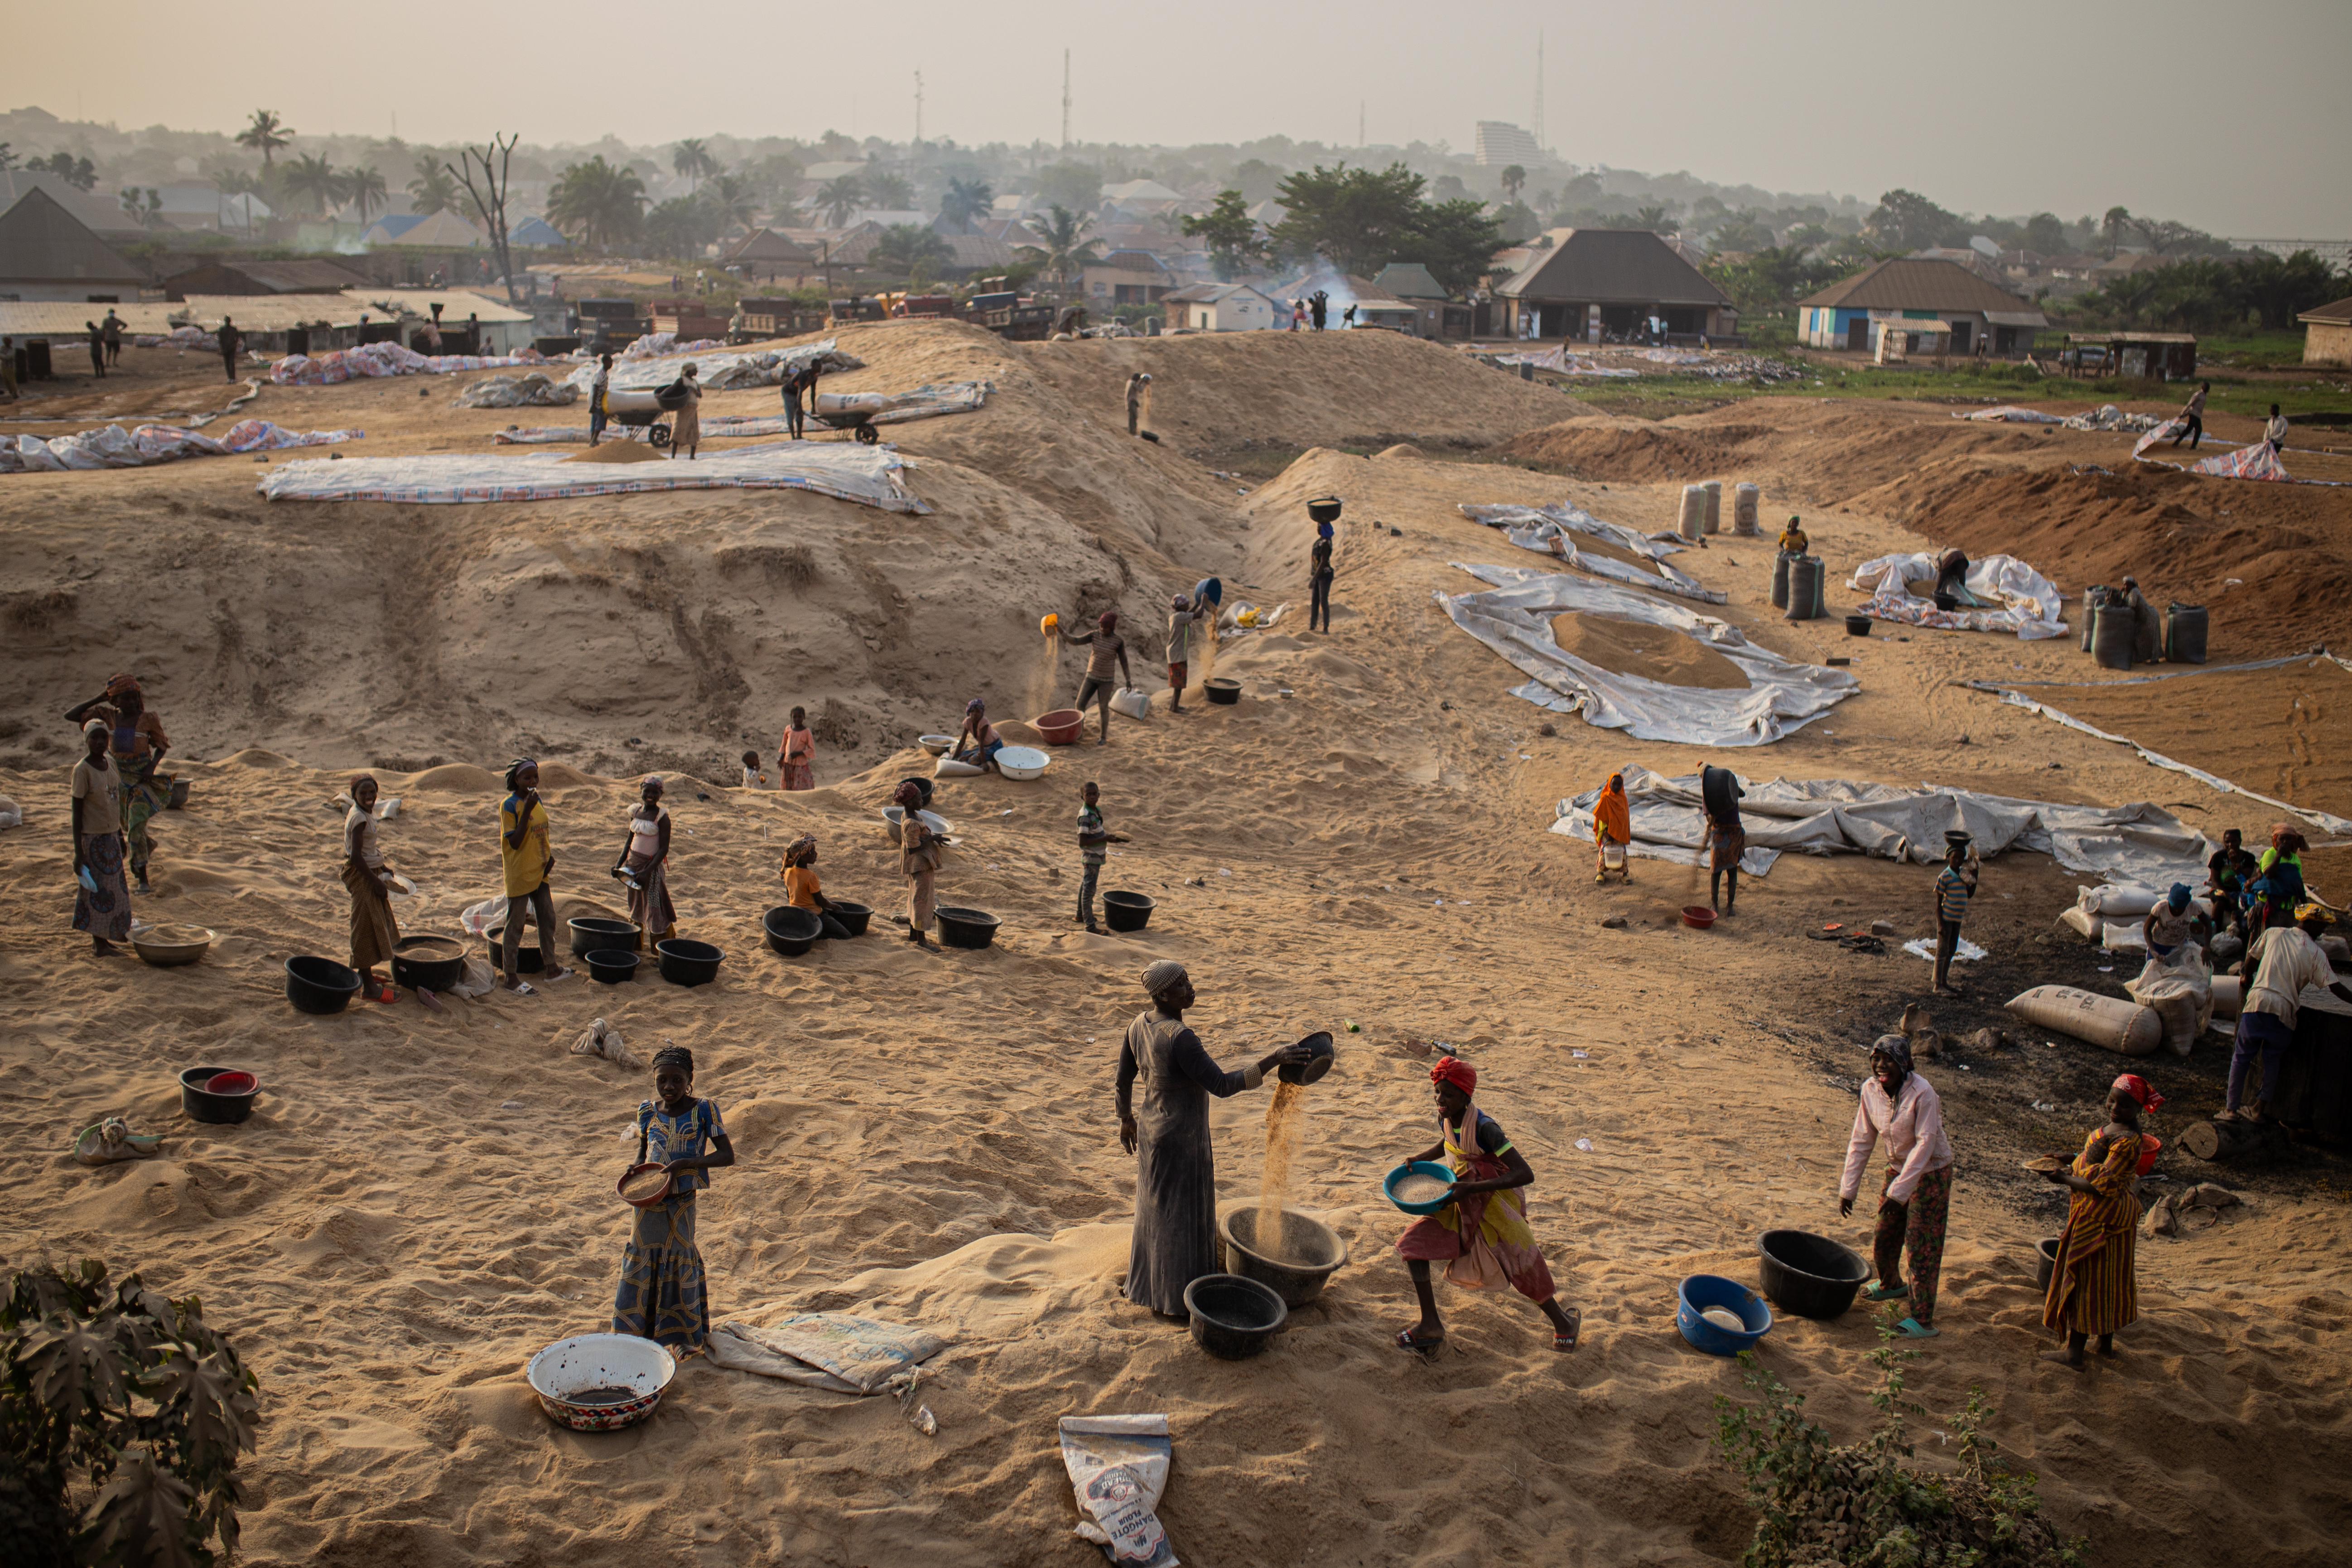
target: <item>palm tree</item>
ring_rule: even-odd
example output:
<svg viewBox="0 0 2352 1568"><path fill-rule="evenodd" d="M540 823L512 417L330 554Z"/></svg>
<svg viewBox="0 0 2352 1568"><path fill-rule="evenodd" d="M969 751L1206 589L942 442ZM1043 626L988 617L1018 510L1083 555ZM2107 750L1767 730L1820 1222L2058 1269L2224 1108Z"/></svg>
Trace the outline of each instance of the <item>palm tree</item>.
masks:
<svg viewBox="0 0 2352 1568"><path fill-rule="evenodd" d="M698 190L703 178L720 173L720 163L709 151L703 139L686 139L674 145L672 162L674 172L692 182Z"/></svg>
<svg viewBox="0 0 2352 1568"><path fill-rule="evenodd" d="M984 181L950 178L940 201L940 215L957 225L960 230L968 231L973 220L992 209L994 197L991 186Z"/></svg>
<svg viewBox="0 0 2352 1568"><path fill-rule="evenodd" d="M371 166L345 172L342 177L343 196L356 208L357 221L363 226L367 224L371 212L381 209L387 204L388 195L385 178L380 171Z"/></svg>
<svg viewBox="0 0 2352 1568"><path fill-rule="evenodd" d="M2106 240L2107 255L2112 256L2119 250L2124 230L2137 227L2137 222L2124 205L2117 205L2108 209L2102 219L2101 229Z"/></svg>
<svg viewBox="0 0 2352 1568"><path fill-rule="evenodd" d="M1639 208L1635 216L1635 226L1664 235L1671 235L1676 231L1678 225L1669 215L1668 209L1662 205L1651 205Z"/></svg>
<svg viewBox="0 0 2352 1568"><path fill-rule="evenodd" d="M1500 183L1507 201L1516 203L1528 177L1527 172L1523 166L1514 163L1505 167L1501 173Z"/></svg>
<svg viewBox="0 0 2352 1568"><path fill-rule="evenodd" d="M829 226L837 228L845 226L849 216L866 201L864 189L856 174L845 174L822 183L811 205L814 211L826 218Z"/></svg>
<svg viewBox="0 0 2352 1568"><path fill-rule="evenodd" d="M911 183L902 176L887 173L870 175L866 186L875 206L889 210L908 210L914 205L915 195Z"/></svg>
<svg viewBox="0 0 2352 1568"><path fill-rule="evenodd" d="M628 166L608 164L599 153L586 163L567 166L551 189L546 217L553 226L576 234L591 248L608 246L636 233L646 199L642 179Z"/></svg>
<svg viewBox="0 0 2352 1568"><path fill-rule="evenodd" d="M699 197L709 208L720 233L730 232L738 227L749 229L757 215L758 202L749 182L740 176L721 173L715 174L709 186L699 193Z"/></svg>
<svg viewBox="0 0 2352 1568"><path fill-rule="evenodd" d="M415 215L423 216L444 211L457 211L458 206L458 185L444 163L430 154L419 156L415 163L416 176L408 182L406 187Z"/></svg>
<svg viewBox="0 0 2352 1568"><path fill-rule="evenodd" d="M1067 295L1070 274L1094 259L1101 240L1084 237L1093 222L1055 203L1045 215L1029 217L1024 226L1041 243L1021 247L1020 255L1056 277L1062 294Z"/></svg>
<svg viewBox="0 0 2352 1568"><path fill-rule="evenodd" d="M160 218L161 204L159 192L153 187L142 188L133 186L120 192L121 207L143 229L154 227Z"/></svg>
<svg viewBox="0 0 2352 1568"><path fill-rule="evenodd" d="M341 196L342 177L321 153L296 157L282 175L282 187L288 195L321 216Z"/></svg>
<svg viewBox="0 0 2352 1568"><path fill-rule="evenodd" d="M900 271L912 282L927 279L937 265L952 260L953 251L942 237L926 225L891 225L875 243L868 254L869 266Z"/></svg>
<svg viewBox="0 0 2352 1568"><path fill-rule="evenodd" d="M295 133L284 124L276 111L257 109L253 111L251 122L233 139L238 144L261 153L266 168L271 164L275 151L289 145Z"/></svg>

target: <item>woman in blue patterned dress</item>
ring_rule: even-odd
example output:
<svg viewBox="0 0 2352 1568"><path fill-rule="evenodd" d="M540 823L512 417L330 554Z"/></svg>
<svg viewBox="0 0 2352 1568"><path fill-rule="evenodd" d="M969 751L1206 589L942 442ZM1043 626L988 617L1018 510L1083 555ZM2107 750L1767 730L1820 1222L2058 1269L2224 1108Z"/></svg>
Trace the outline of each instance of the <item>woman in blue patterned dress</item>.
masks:
<svg viewBox="0 0 2352 1568"><path fill-rule="evenodd" d="M702 1350L709 1332L709 1311L704 1266L696 1243L696 1194L709 1184L709 1170L734 1164L734 1153L715 1103L692 1094L693 1058L687 1048L670 1046L654 1056L656 1099L642 1102L637 1114L639 1139L635 1163L665 1165L671 1174L670 1191L659 1204L637 1209L635 1230L625 1250L611 1331L649 1338L680 1354Z"/></svg>

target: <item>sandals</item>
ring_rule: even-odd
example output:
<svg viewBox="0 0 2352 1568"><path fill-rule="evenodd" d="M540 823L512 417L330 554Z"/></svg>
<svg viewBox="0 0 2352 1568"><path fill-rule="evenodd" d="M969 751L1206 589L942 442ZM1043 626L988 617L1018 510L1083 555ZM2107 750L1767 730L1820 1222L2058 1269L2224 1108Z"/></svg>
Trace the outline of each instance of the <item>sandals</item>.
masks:
<svg viewBox="0 0 2352 1568"><path fill-rule="evenodd" d="M1910 1288L1906 1281L1891 1286L1874 1284L1864 1292L1864 1299L1874 1302L1909 1299Z"/></svg>
<svg viewBox="0 0 2352 1568"><path fill-rule="evenodd" d="M1915 1318L1906 1316L1896 1324L1894 1332L1904 1338L1922 1340L1939 1337L1940 1331L1920 1322Z"/></svg>
<svg viewBox="0 0 2352 1568"><path fill-rule="evenodd" d="M1442 1334L1424 1339L1416 1335L1414 1329L1408 1327L1397 1335L1395 1342L1398 1348L1423 1355L1430 1355L1442 1349L1445 1337Z"/></svg>
<svg viewBox="0 0 2352 1568"><path fill-rule="evenodd" d="M74 1158L81 1163L94 1166L155 1155L161 1146L161 1136L131 1133L122 1118L113 1116L78 1133L70 1149Z"/></svg>

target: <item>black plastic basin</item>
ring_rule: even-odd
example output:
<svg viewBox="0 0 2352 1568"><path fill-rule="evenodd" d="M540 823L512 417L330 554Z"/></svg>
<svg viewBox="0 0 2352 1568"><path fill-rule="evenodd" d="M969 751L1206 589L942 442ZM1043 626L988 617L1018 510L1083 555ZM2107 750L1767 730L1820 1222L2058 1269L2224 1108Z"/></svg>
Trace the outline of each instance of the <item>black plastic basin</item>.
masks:
<svg viewBox="0 0 2352 1568"><path fill-rule="evenodd" d="M1762 1233L1758 1243L1762 1287L1769 1300L1789 1313L1815 1320L1832 1320L1849 1310L1858 1289L1871 1276L1871 1265L1847 1247L1829 1238L1796 1230L1774 1230Z"/></svg>
<svg viewBox="0 0 2352 1568"><path fill-rule="evenodd" d="M710 944L681 939L672 939L656 943L656 951L658 967L664 978L673 984L684 986L696 986L709 984L716 978L723 955L721 950Z"/></svg>
<svg viewBox="0 0 2352 1568"><path fill-rule="evenodd" d="M1310 499L1306 503L1310 519L1317 523L1334 521L1341 515L1343 502L1338 497L1327 495L1322 497Z"/></svg>
<svg viewBox="0 0 2352 1568"><path fill-rule="evenodd" d="M946 945L965 949L984 949L991 945L1001 923L999 918L982 910L966 908L941 906L936 910L941 942Z"/></svg>
<svg viewBox="0 0 2352 1568"><path fill-rule="evenodd" d="M361 989L361 978L353 969L334 961L313 955L297 955L285 962L287 998L298 1010L315 1015L331 1015L341 1012Z"/></svg>
<svg viewBox="0 0 2352 1568"><path fill-rule="evenodd" d="M252 1088L236 1094L213 1094L205 1087L211 1079L222 1074L243 1070L214 1066L187 1068L180 1076L184 1110L193 1120L217 1124L235 1124L247 1121L259 1086L257 1079Z"/></svg>
<svg viewBox="0 0 2352 1568"><path fill-rule="evenodd" d="M1328 1031L1318 1031L1297 1042L1308 1049L1311 1057L1306 1063L1286 1064L1277 1068L1277 1076L1282 1081L1304 1085L1314 1084L1329 1070L1334 1061L1334 1037Z"/></svg>
<svg viewBox="0 0 2352 1568"><path fill-rule="evenodd" d="M391 963L393 982L397 985L438 992L452 990L462 977L465 958L463 943L455 938L422 934L401 938L396 943Z"/></svg>
<svg viewBox="0 0 2352 1568"><path fill-rule="evenodd" d="M545 956L536 928L526 926L518 947L515 965L517 973L538 973L543 972ZM491 968L502 971L504 962L502 945L504 927L500 925L485 931Z"/></svg>
<svg viewBox="0 0 2352 1568"><path fill-rule="evenodd" d="M1140 893L1123 890L1109 890L1102 895L1106 924L1114 931L1133 931L1144 929L1156 905L1155 900Z"/></svg>
<svg viewBox="0 0 2352 1568"><path fill-rule="evenodd" d="M767 943L772 951L782 956L796 957L806 954L822 931L822 921L816 911L786 903L765 911L763 924Z"/></svg>
<svg viewBox="0 0 2352 1568"><path fill-rule="evenodd" d="M849 900L833 900L829 911L844 927L852 938L866 934L874 911L869 906Z"/></svg>
<svg viewBox="0 0 2352 1568"><path fill-rule="evenodd" d="M2046 1294L2051 1279L2055 1268L2061 1237L2042 1239L2037 1245L2035 1274L2036 1289Z"/></svg>
<svg viewBox="0 0 2352 1568"><path fill-rule="evenodd" d="M634 951L623 950L594 951L581 955L593 980L609 985L633 981L641 956Z"/></svg>
<svg viewBox="0 0 2352 1568"><path fill-rule="evenodd" d="M1183 1300L1189 1316L1191 1337L1210 1353L1226 1360L1244 1359L1260 1353L1273 1336L1285 1327L1288 1311L1279 1293L1265 1283L1235 1274L1212 1274L1196 1279L1185 1290Z"/></svg>
<svg viewBox="0 0 2352 1568"><path fill-rule="evenodd" d="M1240 681L1228 678L1212 678L1203 682L1203 689L1208 701L1219 705L1237 705L1242 690Z"/></svg>
<svg viewBox="0 0 2352 1568"><path fill-rule="evenodd" d="M591 952L641 951L642 939L639 928L631 921L600 917L582 917L570 920L571 951L576 955L584 956Z"/></svg>
<svg viewBox="0 0 2352 1568"><path fill-rule="evenodd" d="M1845 629L1849 636L1866 638L1872 635L1873 622L1871 617L1861 615L1849 615L1844 617Z"/></svg>

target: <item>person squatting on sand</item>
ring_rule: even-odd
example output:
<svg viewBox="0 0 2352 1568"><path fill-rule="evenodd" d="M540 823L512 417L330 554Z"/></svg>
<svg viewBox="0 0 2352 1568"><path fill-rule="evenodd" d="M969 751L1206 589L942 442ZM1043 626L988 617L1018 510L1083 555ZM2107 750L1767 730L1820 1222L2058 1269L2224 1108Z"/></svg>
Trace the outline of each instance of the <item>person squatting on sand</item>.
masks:
<svg viewBox="0 0 2352 1568"><path fill-rule="evenodd" d="M2114 1355L2113 1334L2137 1320L2135 1266L2136 1234L2142 1209L2137 1194L2138 1166L2145 1140L2140 1126L2142 1116L2166 1102L2140 1076L2126 1073L2116 1079L2107 1096L2108 1124L2091 1132L2069 1170L2044 1172L2047 1179L2073 1192L2044 1303L2044 1326L2066 1333L2066 1349L2042 1357L2080 1370L2087 1339L2095 1334L2101 1356Z"/></svg>
<svg viewBox="0 0 2352 1568"><path fill-rule="evenodd" d="M1120 1145L1138 1159L1138 1174L1130 1259L1123 1289L1127 1300L1167 1317L1186 1318L1183 1294L1195 1279L1222 1271L1215 1226L1215 1178L1207 1100L1257 1088L1277 1068L1310 1058L1304 1044L1286 1045L1237 1073L1220 1068L1181 1016L1197 999L1186 968L1164 959L1144 970L1141 984L1154 1005L1133 1018L1122 1043L1115 1089Z"/></svg>
<svg viewBox="0 0 2352 1568"><path fill-rule="evenodd" d="M944 853L938 835L919 817L923 798L920 786L912 780L901 782L894 798L904 813L901 826L902 871L909 882L909 898L908 920L909 940L921 947L931 948L927 934L936 916L935 879Z"/></svg>
<svg viewBox="0 0 2352 1568"><path fill-rule="evenodd" d="M2317 940L2333 921L2326 910L2307 902L2295 910L2297 924L2257 931L2241 970L2247 976L2228 1076L2224 1108L2214 1121L2264 1120L2269 1100L2276 1094L2287 1047L2295 1034L2302 995L2307 987L2326 986L2337 999L2352 1003L2352 990L2335 980L2333 966ZM2257 1054L2261 1058L2263 1095L2251 1114L2241 1112L2249 1072Z"/></svg>
<svg viewBox="0 0 2352 1568"><path fill-rule="evenodd" d="M1422 1312L1418 1322L1397 1334L1399 1348L1432 1352L1444 1343L1444 1331L1435 1300L1430 1265L1444 1261L1451 1282L1476 1289L1508 1284L1538 1305L1553 1325L1555 1351L1575 1350L1580 1327L1580 1311L1560 1308L1550 1271L1526 1220L1523 1188L1533 1183L1534 1173L1495 1121L1473 1106L1478 1073L1470 1065L1447 1055L1430 1070L1438 1110L1439 1142L1407 1158L1420 1163L1445 1156L1456 1173L1445 1207L1415 1221L1395 1245L1406 1261Z"/></svg>
<svg viewBox="0 0 2352 1568"><path fill-rule="evenodd" d="M1624 852L1622 870L1625 881L1630 884L1630 807L1622 773L1612 773L1594 807L1594 837L1596 845L1596 883L1605 882L1608 867L1608 849L1612 844Z"/></svg>
<svg viewBox="0 0 2352 1568"><path fill-rule="evenodd" d="M1947 1228L1955 1161L1942 1121L1938 1096L1914 1069L1908 1039L1899 1034L1887 1034L1874 1042L1870 1058L1871 1076L1864 1079L1840 1187L1838 1209L1841 1217L1851 1215L1873 1148L1884 1137L1887 1161L1873 1244L1877 1279L1866 1294L1874 1302L1907 1299L1911 1310L1896 1327L1907 1338L1930 1338L1938 1333L1933 1325ZM1910 1279L1905 1281L1902 1265L1908 1261Z"/></svg>
<svg viewBox="0 0 2352 1568"><path fill-rule="evenodd" d="M781 789L784 791L807 791L815 789L814 778L814 737L807 723L804 708L796 706L791 710L790 723L781 740L778 762Z"/></svg>
<svg viewBox="0 0 2352 1568"><path fill-rule="evenodd" d="M1958 843L1948 847L1946 865L1934 882L1937 928L1932 989L1938 993L1951 993L1956 989L1949 984L1949 968L1957 952L1969 903L1978 889L1981 868L1971 849Z"/></svg>
<svg viewBox="0 0 2352 1568"><path fill-rule="evenodd" d="M1800 517L1792 513L1778 541L1778 548L1781 553L1793 556L1803 556L1809 549L1809 537L1801 525Z"/></svg>
<svg viewBox="0 0 2352 1568"><path fill-rule="evenodd" d="M639 927L647 943L666 940L676 934L676 912L667 887L667 861L670 849L673 822L661 803L665 785L658 775L648 774L641 782L641 801L631 807L621 854L613 869L626 889L628 919Z"/></svg>
<svg viewBox="0 0 2352 1568"><path fill-rule="evenodd" d="M131 893L124 869L124 848L121 829L121 776L109 751L107 721L94 718L85 723L86 755L72 770L69 787L74 871L79 884L72 927L91 935L95 955L110 955L119 951L110 943L128 940L131 926Z"/></svg>
<svg viewBox="0 0 2352 1568"><path fill-rule="evenodd" d="M396 990L374 973L374 965L393 959L400 937L389 901L391 870L380 845L380 823L374 815L380 788L371 774L354 775L348 790L353 805L344 819L341 879L352 897L350 921L351 964L362 982L363 994L386 1005L396 1001Z"/></svg>
<svg viewBox="0 0 2352 1568"><path fill-rule="evenodd" d="M651 1339L676 1352L693 1353L706 1347L711 1321L706 1274L696 1239L697 1193L709 1184L709 1170L734 1165L735 1154L715 1102L693 1095L694 1061L688 1048L672 1046L662 1048L653 1058L656 1098L641 1102L636 1118L638 1139L635 1164L658 1163L671 1173L669 1191L659 1204L636 1209L633 1233L625 1249L610 1331Z"/></svg>
<svg viewBox="0 0 2352 1568"><path fill-rule="evenodd" d="M980 767L990 773L999 772L996 759L1004 742L986 716L984 700L975 697L968 701L961 724L949 754L954 761Z"/></svg>
<svg viewBox="0 0 2352 1568"><path fill-rule="evenodd" d="M1062 632L1062 640L1072 645L1088 647L1087 665L1075 706L1082 713L1090 701L1097 703L1101 725L1099 744L1108 744L1109 701L1115 690L1133 686L1124 642L1116 632L1118 617L1115 609L1101 612L1095 630L1087 632ZM1115 665L1119 677L1115 689L1111 676Z"/></svg>
<svg viewBox="0 0 2352 1568"><path fill-rule="evenodd" d="M1083 923L1087 931L1097 933L1102 930L1096 921L1094 908L1096 894L1108 844L1129 842L1125 837L1108 833L1099 806L1097 784L1089 780L1081 790L1082 805L1077 819L1077 839L1082 858L1082 874L1075 919Z"/></svg>
<svg viewBox="0 0 2352 1568"><path fill-rule="evenodd" d="M567 972L558 965L556 927L548 878L555 862L551 850L549 816L538 792L539 768L534 760L518 759L509 766L504 781L510 794L499 809L500 851L507 903L501 943L502 985L509 991L529 994L532 989L521 981L516 965L526 912L536 911L544 982L562 978Z"/></svg>
<svg viewBox="0 0 2352 1568"><path fill-rule="evenodd" d="M82 726L94 716L107 721L110 751L121 779L122 827L128 846L130 872L141 895L152 892L148 869L153 847L148 824L167 804L170 784L156 773L171 744L159 716L146 706L140 682L128 672L111 676L102 694L67 712L68 721Z"/></svg>
<svg viewBox="0 0 2352 1568"><path fill-rule="evenodd" d="M834 903L824 895L816 868L817 841L814 834L805 834L786 847L779 874L785 883L789 904L816 913L820 921L820 937L830 940L850 940L850 931L833 914Z"/></svg>

